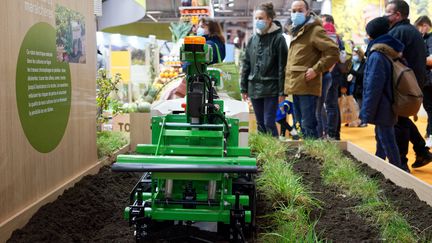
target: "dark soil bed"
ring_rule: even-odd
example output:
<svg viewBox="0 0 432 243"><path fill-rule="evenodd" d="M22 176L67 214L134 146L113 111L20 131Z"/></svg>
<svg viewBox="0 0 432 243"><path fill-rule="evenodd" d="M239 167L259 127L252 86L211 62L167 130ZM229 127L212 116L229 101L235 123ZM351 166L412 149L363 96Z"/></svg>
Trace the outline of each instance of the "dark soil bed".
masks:
<svg viewBox="0 0 432 243"><path fill-rule="evenodd" d="M318 220L315 228L321 239L336 242L380 242L379 233L377 229L373 227L361 217L352 209L359 204L359 201L347 197L340 191L337 188L324 185L320 174L321 162L306 155L302 155L298 162L294 164L294 170L303 176L304 183L312 190L314 197L320 201L321 207L312 211L311 216L311 220ZM292 157L296 154L288 153L288 157Z"/></svg>
<svg viewBox="0 0 432 243"><path fill-rule="evenodd" d="M123 218L123 209L127 205L130 191L139 179L139 174L125 173L113 174L108 167L103 167L98 174L85 177L73 187L67 190L55 201L44 206L35 214L24 228L15 231L8 242L135 242L127 222Z"/></svg>
<svg viewBox="0 0 432 243"><path fill-rule="evenodd" d="M103 167L98 174L85 177L73 187L67 190L55 201L44 206L34 215L26 226L21 229L15 231L8 241L9 243L20 242L60 242L64 243L71 242L135 242L132 230L128 223L123 218L123 209L129 202L129 193L140 178L140 174L130 173L112 173L109 167ZM204 239L210 242L224 242L222 237L216 234L216 224L199 223L191 226L171 226L161 225L153 226L151 237L148 242L204 242L197 239ZM263 203L258 203L259 216L263 214ZM178 239L184 235L187 239Z"/></svg>
<svg viewBox="0 0 432 243"><path fill-rule="evenodd" d="M430 242L432 242L432 207L423 201L421 201L413 190L399 187L389 180L384 177L381 173L360 162L353 157L349 152L345 151L345 155L349 157L354 161L359 164L363 172L367 174L368 176L377 180L387 199L391 201L401 214L404 215L408 222L413 228L414 231L419 235L426 238Z"/></svg>
<svg viewBox="0 0 432 243"><path fill-rule="evenodd" d="M314 197L321 201L322 208L314 210L311 215L312 220L318 220L316 227L316 231L320 234L320 239L326 239L335 242L381 242L379 230L357 214L353 209L355 206L359 205L360 201L350 198L345 195L337 188L324 185L322 181L321 172L322 161L321 161L303 154L294 167L295 171L303 176L305 184L309 185ZM355 162L359 164L361 170L371 178L377 180L385 196L407 220L417 234L423 240L430 243L432 239L432 207L420 200L413 190L399 187L389 180L384 177L381 173L358 161L349 153L344 150L344 154L349 157ZM288 151L288 157L292 159L296 151Z"/></svg>
<svg viewBox="0 0 432 243"><path fill-rule="evenodd" d="M98 174L85 177L72 188L68 189L55 201L42 207L32 218L24 228L15 231L8 242L135 242L132 231L128 224L123 218L123 209L128 203L129 193L140 178L140 174L128 173L112 173L108 167L103 167ZM318 220L316 227L321 239L326 239L336 242L380 242L379 231L354 212L353 208L358 205L359 201L347 197L336 188L323 185L320 170L321 162L303 155L300 160L294 167L296 171L304 176L304 182L309 185L313 192L315 197L321 201L322 208L314 210L311 215L312 220ZM382 174L362 164L361 168L372 178L377 179L386 196L399 210L418 233L422 232L431 238L432 232L432 208L418 199L414 191L400 188L384 178ZM215 227L208 225L195 225L201 228L184 226L164 227L155 228L153 236L149 242L197 242L193 239L183 240L174 239L174 236L193 235L197 238L211 239L208 242L223 242L220 236L213 232ZM264 200L258 201L258 232L262 232L260 227L267 226L264 218L259 218L269 210ZM261 199L262 195L257 196Z"/></svg>

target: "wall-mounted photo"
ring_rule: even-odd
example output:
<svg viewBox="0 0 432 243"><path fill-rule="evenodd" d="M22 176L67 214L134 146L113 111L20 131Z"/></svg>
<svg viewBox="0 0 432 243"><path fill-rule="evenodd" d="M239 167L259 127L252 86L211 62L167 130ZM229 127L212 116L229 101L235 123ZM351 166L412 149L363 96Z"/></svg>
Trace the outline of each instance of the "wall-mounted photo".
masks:
<svg viewBox="0 0 432 243"><path fill-rule="evenodd" d="M86 63L86 38L85 23L84 16L80 13L59 5L56 5L56 37L57 55L57 59L59 62L78 63Z"/></svg>

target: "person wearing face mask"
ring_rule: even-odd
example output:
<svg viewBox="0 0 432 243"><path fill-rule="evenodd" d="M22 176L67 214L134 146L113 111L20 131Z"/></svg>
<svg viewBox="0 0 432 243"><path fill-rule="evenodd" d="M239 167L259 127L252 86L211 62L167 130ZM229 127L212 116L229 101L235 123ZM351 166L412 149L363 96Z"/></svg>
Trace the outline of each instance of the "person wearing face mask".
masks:
<svg viewBox="0 0 432 243"><path fill-rule="evenodd" d="M292 34L293 38L288 53L288 62L286 70L285 93L293 95L294 101L294 112L296 117L301 123L303 133L306 138L318 138L316 111L318 100L322 92L322 74L330 69L339 59L339 50L337 44L328 36L323 28L319 19L311 17L308 2L304 1L294 1L291 6Z"/></svg>
<svg viewBox="0 0 432 243"><path fill-rule="evenodd" d="M336 68L334 66L327 71L322 74L322 92L321 96L318 100L317 113L316 111L318 124L317 128L319 136L323 138L330 137L336 139L336 137L341 137L335 135L338 128L340 128L340 116L338 106L338 96L339 84L338 75L333 78L332 71ZM321 16L324 30L326 31L327 36L331 38L333 41L339 45L339 37L336 33L336 30L334 24L334 20L332 16L326 14Z"/></svg>
<svg viewBox="0 0 432 243"><path fill-rule="evenodd" d="M341 117L339 108L338 99L341 93L340 91L344 84L344 76L339 70L338 66L339 62L330 69L328 73L323 73L323 77L322 86L323 89L327 87L327 92L325 97L321 96L320 100L324 100L325 110L325 115L327 116L322 116L322 122L325 133L325 137L335 140L340 140L341 121ZM333 16L328 14L324 14L320 16L325 30L326 30L328 36L338 45L341 57L341 51L344 51L344 45L340 37L337 35ZM324 110L323 108L320 109Z"/></svg>
<svg viewBox="0 0 432 243"><path fill-rule="evenodd" d="M427 54L426 65L427 63L426 72L426 78L423 87L423 106L427 113L428 118L428 122L426 132L426 146L430 148L432 147L432 35L430 32L432 25L431 20L426 16L421 16L415 21L415 25L422 35L426 46Z"/></svg>
<svg viewBox="0 0 432 243"><path fill-rule="evenodd" d="M272 3L262 3L257 8L254 14L255 22L255 33L250 39L245 50L241 79L241 91L243 100L250 99L255 113L257 123L258 131L264 133L269 133L276 138L278 134L275 122L278 106L285 98L284 94L285 68L287 60L287 47L285 39L282 34L282 28L272 21L276 15Z"/></svg>
<svg viewBox="0 0 432 243"><path fill-rule="evenodd" d="M361 110L362 104L363 82L365 66L366 62L364 53L361 49L357 47L353 47L352 54L353 55L352 59L353 65L350 72L348 76L348 81L351 81L350 89L351 89L349 93L353 95L358 104ZM361 127L366 127L367 123L362 122L362 123L357 126Z"/></svg>
<svg viewBox="0 0 432 243"><path fill-rule="evenodd" d="M393 0L388 3L386 7L386 16L390 23L390 29L389 34L403 43L405 47L403 55L409 67L414 71L418 84L422 89L426 76L426 48L422 36L414 26L410 24L410 20L408 19L410 10L409 6L404 0ZM413 148L416 154L416 159L412 167L415 168L421 167L426 165L432 161L432 155L426 145L425 141L412 120L407 117L399 116L395 129L396 138L401 158L402 164L405 170L408 170L408 159L407 157L409 142L413 143Z"/></svg>
<svg viewBox="0 0 432 243"><path fill-rule="evenodd" d="M206 18L201 18L198 27L196 34L199 36L202 36L206 38L206 43L212 46L213 55L213 59L210 64L218 63L220 61L224 61L226 53L225 50L225 38L223 35L222 30L220 24L212 19Z"/></svg>

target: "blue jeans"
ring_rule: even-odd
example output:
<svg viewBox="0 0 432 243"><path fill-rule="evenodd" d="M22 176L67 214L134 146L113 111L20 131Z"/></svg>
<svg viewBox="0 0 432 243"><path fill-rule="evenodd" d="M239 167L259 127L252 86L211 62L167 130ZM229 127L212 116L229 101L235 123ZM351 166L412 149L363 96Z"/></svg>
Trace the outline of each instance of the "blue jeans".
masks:
<svg viewBox="0 0 432 243"><path fill-rule="evenodd" d="M318 99L318 96L308 95L293 95L294 107L294 112L297 118L300 121L303 134L305 138L310 138L314 139L318 138L317 125L316 113L313 111L316 111Z"/></svg>
<svg viewBox="0 0 432 243"><path fill-rule="evenodd" d="M324 107L324 103L326 99L329 88L332 81L332 78L330 72L327 72L323 74L322 83L322 90L321 97L318 98L317 109L316 108L317 127L318 137L322 137L326 132L327 134L327 113L325 108Z"/></svg>
<svg viewBox="0 0 432 243"><path fill-rule="evenodd" d="M340 113L338 105L339 86L339 80L335 78L333 78L329 89L327 95L325 102L326 109L327 113L327 121L328 133L329 137L339 140L340 138Z"/></svg>
<svg viewBox="0 0 432 243"><path fill-rule="evenodd" d="M353 95L354 93L355 86L356 84L355 79L353 79L352 82L349 83L348 90L347 89L348 95Z"/></svg>
<svg viewBox="0 0 432 243"><path fill-rule="evenodd" d="M395 134L395 130L393 126L385 126L375 125L375 136L377 144L376 153L375 155L383 159L388 158L390 163L402 169L408 169L402 167L401 160L398 147L396 140Z"/></svg>
<svg viewBox="0 0 432 243"><path fill-rule="evenodd" d="M271 136L278 137L278 132L276 126L276 114L278 107L278 96L274 97L270 97L255 99L251 99L256 118L258 131L262 133L269 133L273 135Z"/></svg>

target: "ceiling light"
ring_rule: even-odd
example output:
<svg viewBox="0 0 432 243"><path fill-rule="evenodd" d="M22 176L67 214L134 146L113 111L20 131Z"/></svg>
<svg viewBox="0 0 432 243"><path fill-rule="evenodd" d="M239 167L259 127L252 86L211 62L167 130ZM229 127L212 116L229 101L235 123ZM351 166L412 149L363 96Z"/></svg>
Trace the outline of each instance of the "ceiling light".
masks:
<svg viewBox="0 0 432 243"><path fill-rule="evenodd" d="M233 12L233 10L229 10L223 9L225 10L219 9L215 9L216 12L223 13L229 13Z"/></svg>
<svg viewBox="0 0 432 243"><path fill-rule="evenodd" d="M147 14L162 14L162 11L146 11Z"/></svg>
<svg viewBox="0 0 432 243"><path fill-rule="evenodd" d="M234 5L234 3L230 3L229 2L228 7L233 7Z"/></svg>

